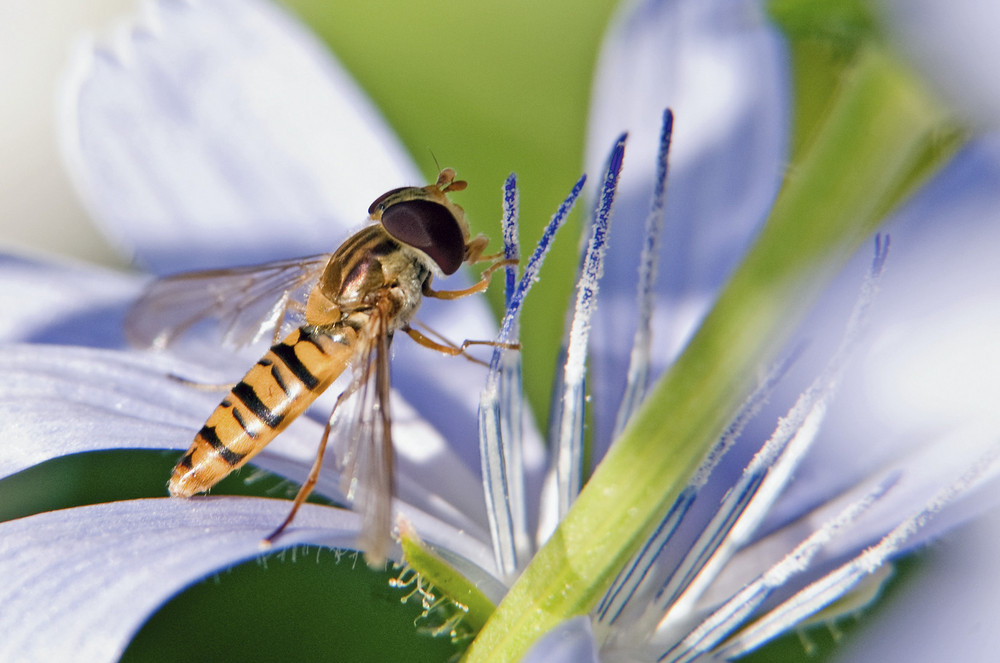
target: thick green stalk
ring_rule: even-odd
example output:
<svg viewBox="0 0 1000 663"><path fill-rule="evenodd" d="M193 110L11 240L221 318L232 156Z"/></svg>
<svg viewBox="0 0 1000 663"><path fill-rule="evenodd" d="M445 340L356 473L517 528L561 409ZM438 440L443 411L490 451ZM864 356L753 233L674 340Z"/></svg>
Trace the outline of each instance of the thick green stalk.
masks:
<svg viewBox="0 0 1000 663"><path fill-rule="evenodd" d="M684 353L653 390L635 420L599 466L561 526L520 577L467 652L466 661L517 661L537 638L567 618L591 611L620 569L650 534L742 401L759 370L771 362L823 287L914 183L915 174L928 175L928 156L933 146L941 146L933 161L943 164L956 141L939 141L949 117L913 78L875 46L862 48L841 80L825 118L790 170L764 230Z"/></svg>

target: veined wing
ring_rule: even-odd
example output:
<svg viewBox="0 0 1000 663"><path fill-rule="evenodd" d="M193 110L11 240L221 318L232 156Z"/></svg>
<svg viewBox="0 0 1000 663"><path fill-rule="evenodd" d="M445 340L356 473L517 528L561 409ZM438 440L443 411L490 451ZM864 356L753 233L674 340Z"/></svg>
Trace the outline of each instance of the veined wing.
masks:
<svg viewBox="0 0 1000 663"><path fill-rule="evenodd" d="M127 339L136 346L163 348L201 320L212 319L218 320L224 343L235 345L243 345L254 342L267 332L281 326L287 315L300 309L309 290L322 274L331 254L321 254L299 258L276 261L253 266L183 273L158 279L152 283L130 309L124 322Z"/></svg>
<svg viewBox="0 0 1000 663"><path fill-rule="evenodd" d="M376 304L370 312L370 321L361 334L353 384L348 388L355 390L351 416L335 421L335 449L342 476L342 491L364 520L359 538L359 546L365 553L368 565L379 566L386 558L391 540L394 461L391 428L388 316L380 305Z"/></svg>

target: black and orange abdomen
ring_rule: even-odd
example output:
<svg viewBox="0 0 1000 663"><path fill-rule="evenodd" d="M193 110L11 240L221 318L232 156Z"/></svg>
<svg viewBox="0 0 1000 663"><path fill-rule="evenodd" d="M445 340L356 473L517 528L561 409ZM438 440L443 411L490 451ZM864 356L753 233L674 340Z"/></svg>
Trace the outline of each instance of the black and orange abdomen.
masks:
<svg viewBox="0 0 1000 663"><path fill-rule="evenodd" d="M218 406L198 433L188 451L175 466L168 486L172 496L186 497L208 490L235 469L243 465L259 452L311 404L346 368L355 350L353 330L346 328L344 338L336 340L327 334L313 332L308 328L299 328L268 350Z"/></svg>

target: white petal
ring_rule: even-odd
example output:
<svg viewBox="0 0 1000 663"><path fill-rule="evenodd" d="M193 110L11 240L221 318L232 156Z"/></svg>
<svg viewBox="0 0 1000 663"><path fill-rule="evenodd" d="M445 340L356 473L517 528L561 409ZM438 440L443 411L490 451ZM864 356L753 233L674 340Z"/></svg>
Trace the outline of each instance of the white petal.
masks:
<svg viewBox="0 0 1000 663"><path fill-rule="evenodd" d="M786 62L778 35L759 15L756 2L672 0L668 2L632 2L619 14L602 51L593 98L587 152L587 171L595 174L619 131L630 132L618 200L595 329L595 346L603 349L593 367L600 443L605 443L622 388L635 319L635 284L644 222L652 196L662 110L669 106L674 110L675 118L654 325L654 369L657 373L681 346L731 269L735 266L766 214L778 187L785 159L788 127L788 98Z"/></svg>
<svg viewBox="0 0 1000 663"><path fill-rule="evenodd" d="M887 28L895 36L900 47L959 110L968 119L981 126L992 128L1000 127L1000 83L988 64L1000 60L1000 45L996 38L1000 28L1000 8L994 3L977 0L955 0L946 4L928 0L881 0L887 12Z"/></svg>
<svg viewBox="0 0 1000 663"><path fill-rule="evenodd" d="M333 251L348 229L363 222L369 204L387 189L424 182L374 107L323 46L276 5L255 0L214 0L196 3L155 0L142 18L122 27L113 48L83 46L78 51L64 91L61 112L64 148L76 183L96 220L119 246L156 272L174 271Z"/></svg>
<svg viewBox="0 0 1000 663"><path fill-rule="evenodd" d="M23 661L115 661L137 629L163 602L188 585L239 562L261 555L260 541L287 512L287 501L243 498L169 499L165 498L112 503L46 513L0 524L0 575L6 580L0 587L0 627L6 635L0 643L0 659ZM305 504L292 527L275 543L274 550L305 543L351 549L360 523L354 514L334 508ZM417 522L421 535L436 544L447 543L450 551L476 559L489 559L489 552L456 531L428 528Z"/></svg>
<svg viewBox="0 0 1000 663"><path fill-rule="evenodd" d="M533 645L521 661L524 663L598 663L599 659L589 616L578 616L564 622L546 634Z"/></svg>

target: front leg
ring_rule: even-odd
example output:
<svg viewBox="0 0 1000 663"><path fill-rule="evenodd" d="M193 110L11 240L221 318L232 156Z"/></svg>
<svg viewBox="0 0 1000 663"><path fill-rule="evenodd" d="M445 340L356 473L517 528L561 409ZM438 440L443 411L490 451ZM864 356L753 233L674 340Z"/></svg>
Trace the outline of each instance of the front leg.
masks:
<svg viewBox="0 0 1000 663"><path fill-rule="evenodd" d="M491 259L495 261L482 272L479 281L468 288L460 290L444 291L433 290L430 286L430 281L424 282L423 291L424 296L447 300L452 300L485 291L489 286L492 274L502 267L513 265L517 265L519 261L517 258L507 259L503 259L498 255L483 259Z"/></svg>
<svg viewBox="0 0 1000 663"><path fill-rule="evenodd" d="M479 340L464 340L461 345L456 345L442 338L446 343L440 343L408 325L402 330L416 342L425 347L450 356L463 356L467 359L476 363L484 364L486 363L467 354L465 350L474 345L484 345L513 350L520 350L520 343L503 343L495 341Z"/></svg>

